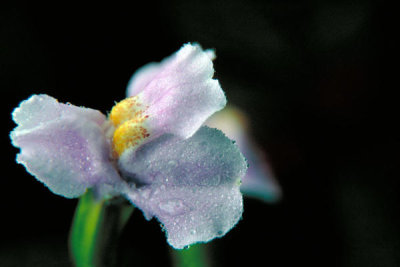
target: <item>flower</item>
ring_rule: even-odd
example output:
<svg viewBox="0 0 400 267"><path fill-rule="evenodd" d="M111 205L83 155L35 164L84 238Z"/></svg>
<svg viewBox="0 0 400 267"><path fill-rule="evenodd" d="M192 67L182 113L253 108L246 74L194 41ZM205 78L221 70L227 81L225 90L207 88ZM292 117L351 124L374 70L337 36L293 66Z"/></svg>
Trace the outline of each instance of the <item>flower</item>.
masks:
<svg viewBox="0 0 400 267"><path fill-rule="evenodd" d="M148 220L155 217L163 224L170 245L179 249L197 242L206 242L226 234L240 219L243 211L242 196L239 188L241 179L245 174L248 165L236 145L220 131L202 125L208 117L225 106L226 98L217 80L212 79L214 71L212 61L214 54L211 50L203 51L198 44L186 44L176 53L157 64L153 63L139 70L133 77L128 88L132 96L116 104L107 117L100 112L92 109L61 103L48 95L34 95L20 104L12 114L17 126L10 134L13 145L21 149L16 162L23 164L29 172L46 185L53 193L69 198L79 197L90 188L100 197L123 195L144 213Z"/></svg>
<svg viewBox="0 0 400 267"><path fill-rule="evenodd" d="M248 161L249 167L246 175L242 178L241 191L245 196L253 197L268 203L276 202L281 199L282 195L281 189L266 159L265 155L254 142L251 138L248 119L246 114L237 107L229 106L212 115L204 124L208 126L217 128L224 132L230 139L235 140L239 148Z"/></svg>

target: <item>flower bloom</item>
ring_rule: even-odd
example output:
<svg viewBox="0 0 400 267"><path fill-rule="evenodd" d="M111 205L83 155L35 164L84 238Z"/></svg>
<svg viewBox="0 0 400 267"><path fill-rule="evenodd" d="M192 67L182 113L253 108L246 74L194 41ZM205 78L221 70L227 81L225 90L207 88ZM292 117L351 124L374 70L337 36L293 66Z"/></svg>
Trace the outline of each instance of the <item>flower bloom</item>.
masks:
<svg viewBox="0 0 400 267"><path fill-rule="evenodd" d="M243 211L242 196L239 189L241 179L246 173L247 163L235 144L220 131L202 125L208 117L225 106L226 98L217 80L212 79L214 71L212 61L214 54L210 51L203 51L199 45L186 44L178 52L158 63L149 64L138 71L131 80L128 87L129 97L115 105L107 117L100 112L92 109L59 103L56 99L46 95L33 95L12 112L17 126L10 134L13 145L21 149L16 162L23 164L29 172L46 185L53 193L69 198L79 197L90 188L100 197L123 195L144 213L148 221L155 216L163 225L170 245L179 249L197 242L205 242L224 235L239 221Z"/></svg>

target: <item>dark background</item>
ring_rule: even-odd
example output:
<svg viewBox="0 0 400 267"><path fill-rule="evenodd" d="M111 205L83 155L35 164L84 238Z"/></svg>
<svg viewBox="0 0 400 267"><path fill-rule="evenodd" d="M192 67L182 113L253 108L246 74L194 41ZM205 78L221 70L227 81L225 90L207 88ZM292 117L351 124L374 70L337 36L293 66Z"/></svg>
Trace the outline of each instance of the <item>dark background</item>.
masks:
<svg viewBox="0 0 400 267"><path fill-rule="evenodd" d="M394 130L398 120L396 113L397 100L386 93L395 70L387 63L391 61L389 18L386 12L392 9L381 1L250 1L240 0L224 1L174 0L162 2L119 4L113 2L88 4L74 3L1 2L0 7L0 74L3 169L0 185L1 191L0 266L69 266L67 246L68 232L76 202L54 195L27 173L14 159L18 150L10 145L8 134L14 127L10 114L20 101L35 93L46 93L60 100L108 112L116 100L123 100L128 79L137 68L151 61L158 61L177 50L187 41L197 41L205 48L216 48L215 70L229 101L249 113L255 138L269 156L271 164L283 189L284 199L276 205L268 205L246 198L243 220L223 238L213 242L213 262L219 266L400 266L400 252L398 200L398 163L399 139ZM141 213L136 211L123 235L121 249L131 266L169 266L168 246L157 222L146 222Z"/></svg>

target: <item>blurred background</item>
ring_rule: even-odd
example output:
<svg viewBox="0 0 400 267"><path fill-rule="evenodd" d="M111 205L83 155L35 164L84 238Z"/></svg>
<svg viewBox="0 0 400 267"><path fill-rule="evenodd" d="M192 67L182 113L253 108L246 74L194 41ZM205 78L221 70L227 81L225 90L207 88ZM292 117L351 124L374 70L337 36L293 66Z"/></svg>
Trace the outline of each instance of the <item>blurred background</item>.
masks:
<svg viewBox="0 0 400 267"><path fill-rule="evenodd" d="M400 266L399 199L398 161L399 139L394 130L399 118L395 116L396 99L388 97L386 89L392 87L388 78L395 72L386 61L390 61L388 7L381 1L315 1L240 0L222 1L173 0L123 3L50 3L3 1L0 5L0 86L2 95L1 116L2 127L1 138L3 176L0 180L1 195L0 266L70 266L67 247L68 232L77 200L70 200L54 195L27 173L14 159L18 150L10 145L8 134L15 127L10 115L19 102L34 93L46 93L62 101L97 109L105 113L118 101L124 98L126 85L135 70L148 62L158 61L176 51L186 42L199 42L203 47L216 49L217 57L215 63L216 75L226 93L229 103L241 108L249 115L255 140L268 155L270 163L283 190L283 199L277 204L269 205L250 199L245 199L245 211L239 224L223 238L212 242L212 261L215 266ZM138 210L131 219L121 241L121 253L126 255L126 266L170 266L169 248L156 220L147 222Z"/></svg>

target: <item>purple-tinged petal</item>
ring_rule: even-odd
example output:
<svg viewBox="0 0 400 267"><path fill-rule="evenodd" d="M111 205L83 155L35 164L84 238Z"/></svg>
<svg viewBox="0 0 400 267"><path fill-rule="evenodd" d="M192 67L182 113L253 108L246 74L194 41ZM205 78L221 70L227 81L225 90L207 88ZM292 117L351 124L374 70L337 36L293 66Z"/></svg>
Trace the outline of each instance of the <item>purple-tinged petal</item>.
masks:
<svg viewBox="0 0 400 267"><path fill-rule="evenodd" d="M145 89L148 84L162 71L162 63L161 63L152 62L145 65L136 71L132 76L127 86L127 97L135 96ZM168 59L164 59L164 63L166 60Z"/></svg>
<svg viewBox="0 0 400 267"><path fill-rule="evenodd" d="M252 197L271 203L276 202L280 200L282 196L282 192L280 187L270 167L267 162L265 155L261 150L256 147L251 143L246 144L244 141L242 151L249 163L249 168L247 173L243 180L241 187L241 191L245 196Z"/></svg>
<svg viewBox="0 0 400 267"><path fill-rule="evenodd" d="M171 133L186 138L190 137L204 122L208 117L225 106L226 102L225 96L217 80L212 79L214 72L212 60L215 56L212 50L203 51L198 44L186 44L176 53L165 59L160 64L152 63L145 66L134 75L129 83L127 91L128 97L133 96L137 96L137 100L141 102L145 108L145 114L149 116L146 122L150 136L150 140L166 133Z"/></svg>
<svg viewBox="0 0 400 267"><path fill-rule="evenodd" d="M105 187L99 185L99 190L104 191L107 186L119 182L120 178L110 159L110 145L107 141L104 133L107 122L105 116L98 111L66 104L58 103L56 99L46 95L34 95L22 102L13 112L13 118L18 126L10 134L13 145L22 149L17 157L17 162L23 164L29 172L42 182L54 193L69 198L77 197L84 193L86 189L104 183Z"/></svg>
<svg viewBox="0 0 400 267"><path fill-rule="evenodd" d="M243 211L242 198L240 191L240 180L245 174L247 167L246 161L236 146L220 130L202 127L191 138L183 140L172 135L164 135L157 139L144 145L131 153L124 153L119 161L119 165L126 179L136 185L126 192L127 197L138 207L142 210L146 218L150 219L154 216L162 223L166 231L168 242L174 247L180 249L197 242L206 242L226 234L239 220Z"/></svg>
<svg viewBox="0 0 400 267"><path fill-rule="evenodd" d="M246 158L249 164L249 168L245 176L242 181L241 191L245 196L254 197L267 202L277 202L281 197L281 190L279 185L275 178L273 173L267 162L265 155L258 147L256 147L251 139L248 127L247 116L242 112L236 108L228 107L223 110L215 114L206 121L206 125L220 129L230 138L235 141Z"/></svg>

